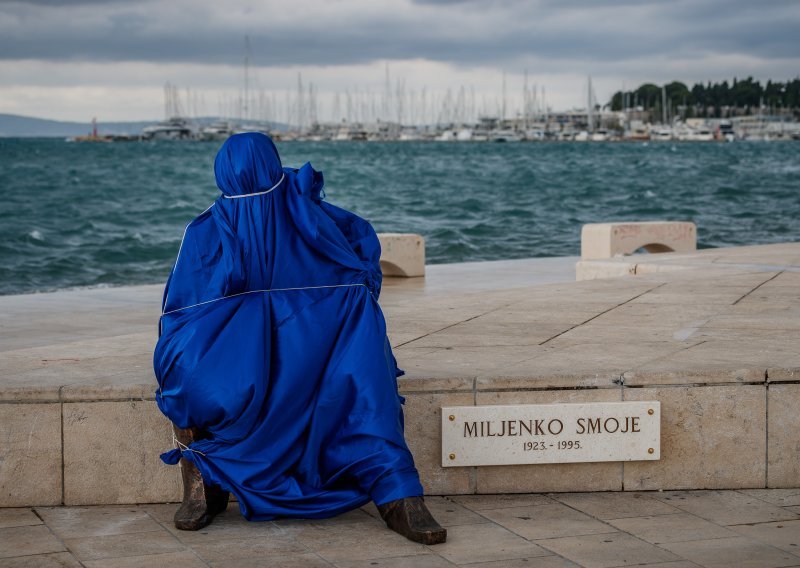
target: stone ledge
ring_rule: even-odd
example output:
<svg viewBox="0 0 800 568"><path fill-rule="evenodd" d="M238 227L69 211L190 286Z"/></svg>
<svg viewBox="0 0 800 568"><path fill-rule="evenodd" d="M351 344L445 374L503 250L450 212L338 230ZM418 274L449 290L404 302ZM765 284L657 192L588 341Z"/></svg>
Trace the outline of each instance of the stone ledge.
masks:
<svg viewBox="0 0 800 568"><path fill-rule="evenodd" d="M698 489L789 487L800 485L800 457L792 450L800 419L794 410L800 397L800 384L709 383L705 384L676 384L598 388L556 388L480 390L405 391L406 435L428 494L514 493L535 491L576 492L593 490ZM0 506L117 504L176 501L180 498L179 469L162 464L157 456L172 446L170 425L150 400L94 400L53 403L8 403L0 405L0 435L9 442L0 449L1 462L15 466L0 468ZM624 462L520 466L441 468L440 407L447 406L636 400L653 399L662 401L662 459L657 462Z"/></svg>

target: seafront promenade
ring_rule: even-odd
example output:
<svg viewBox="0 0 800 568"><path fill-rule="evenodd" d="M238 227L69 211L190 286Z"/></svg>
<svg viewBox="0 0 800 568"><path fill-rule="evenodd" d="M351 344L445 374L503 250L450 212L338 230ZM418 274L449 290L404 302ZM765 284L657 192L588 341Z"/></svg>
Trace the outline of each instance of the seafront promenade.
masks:
<svg viewBox="0 0 800 568"><path fill-rule="evenodd" d="M406 433L433 508L452 530L446 546L428 549L383 532L370 507L331 521L245 524L235 515L235 505L203 535L175 533L168 520L175 505L147 505L179 500L179 470L161 464L158 453L172 446L170 427L155 407L151 358L162 286L122 287L0 297L0 505L15 508L0 510L0 557L55 553L51 560L77 558L91 566L140 565L142 558L110 561L102 559L153 554L152 565L223 565L238 553L256 566L259 558L282 558L279 566L444 566L495 561L501 566L611 566L663 562L665 566L719 565L800 566L800 503L793 488L800 486L800 453L797 449L800 395L800 243L704 250L689 254L638 255L580 263L575 282L576 257L428 266L426 278L386 279L381 299L398 361L408 374L398 382L406 401ZM496 466L442 467L441 407L504 404L598 402L652 400L661 403L661 447L658 461Z"/></svg>

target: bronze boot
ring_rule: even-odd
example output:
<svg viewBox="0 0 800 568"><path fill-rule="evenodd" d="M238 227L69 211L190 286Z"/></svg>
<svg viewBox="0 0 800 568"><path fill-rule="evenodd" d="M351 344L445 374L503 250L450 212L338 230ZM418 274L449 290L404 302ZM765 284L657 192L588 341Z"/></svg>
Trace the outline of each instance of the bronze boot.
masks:
<svg viewBox="0 0 800 568"><path fill-rule="evenodd" d="M181 505L174 515L174 523L177 529L192 531L198 530L208 525L216 515L222 512L227 508L229 493L218 486L205 484L197 467L185 458L181 458L180 462L183 484L183 500ZM201 439L196 428L180 429L174 425L174 432L179 443L187 446L196 439Z"/></svg>
<svg viewBox="0 0 800 568"><path fill-rule="evenodd" d="M381 516L389 528L413 541L429 545L444 543L448 532L436 522L426 506L422 497L408 497L377 506Z"/></svg>

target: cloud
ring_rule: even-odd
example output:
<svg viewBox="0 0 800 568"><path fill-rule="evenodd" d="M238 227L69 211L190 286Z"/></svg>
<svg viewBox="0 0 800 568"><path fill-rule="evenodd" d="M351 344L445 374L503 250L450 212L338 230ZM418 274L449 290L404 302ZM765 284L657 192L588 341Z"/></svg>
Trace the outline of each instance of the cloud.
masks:
<svg viewBox="0 0 800 568"><path fill-rule="evenodd" d="M544 0L537 2L470 0L417 0L414 4L401 0L330 2L300 2L287 11L284 4L193 0L137 2L40 1L6 4L0 7L0 58L107 61L150 61L234 64L244 55L243 37L249 34L256 58L265 65L340 65L384 60L424 58L460 65L493 64L522 61L531 56L558 61L581 61L628 60L649 55L692 52L700 56L712 53L738 53L767 57L800 57L800 43L794 39L800 22L800 4L779 3L780 9L770 9L741 0L715 0L641 3L630 0L566 3Z"/></svg>
<svg viewBox="0 0 800 568"><path fill-rule="evenodd" d="M604 100L624 82L701 81L751 75L782 80L796 76L800 67L800 43L795 38L800 27L800 3L780 0L755 4L745 0L571 0L305 0L292 3L248 0L143 0L135 3L118 0L37 0L0 2L0 108L25 108L24 90L65 88L64 95L79 113L80 88L100 107L103 89L115 89L121 99L123 89L144 89L154 110L161 107L158 94L164 81L216 93L240 89L246 35L250 39L252 75L264 90L294 89L298 70L326 93L359 87L381 91L387 60L394 78L405 80L407 89L456 89L463 84L482 92L498 94L505 70L509 89L519 90L526 69L532 82L547 85L548 92L565 96L558 106L580 105L586 75L592 74L599 99ZM44 92L37 91L41 106L47 104Z"/></svg>

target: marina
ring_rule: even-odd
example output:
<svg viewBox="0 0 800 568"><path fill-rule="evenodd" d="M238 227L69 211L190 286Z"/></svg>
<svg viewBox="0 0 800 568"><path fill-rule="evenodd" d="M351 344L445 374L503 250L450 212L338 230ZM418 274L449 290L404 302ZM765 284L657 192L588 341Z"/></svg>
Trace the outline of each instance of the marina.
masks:
<svg viewBox="0 0 800 568"><path fill-rule="evenodd" d="M201 126L186 118L174 117L144 129L138 139L143 141L166 140L195 141L223 140L234 133L249 131L261 131L279 141L358 141L381 142L412 141L445 142L606 142L633 141L678 142L789 141L800 141L800 123L780 116L768 116L755 120L751 117L727 119L698 119L678 120L668 125L654 124L631 118L624 112L608 112L595 117L602 126L594 128L589 121L594 119L585 112L576 111L531 119L500 119L493 117L484 117L477 123L450 123L430 125L406 125L391 122L315 123L304 129L288 126L278 129L267 123L254 122L243 126L234 119L214 119L209 126Z"/></svg>

